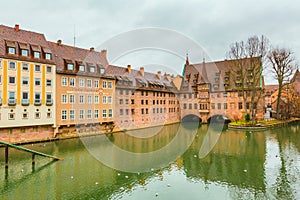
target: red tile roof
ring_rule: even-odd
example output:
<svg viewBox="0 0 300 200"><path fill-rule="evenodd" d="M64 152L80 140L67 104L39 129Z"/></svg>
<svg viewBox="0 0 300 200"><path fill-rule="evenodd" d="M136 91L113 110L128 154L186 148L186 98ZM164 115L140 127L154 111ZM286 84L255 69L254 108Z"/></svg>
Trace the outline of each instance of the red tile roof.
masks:
<svg viewBox="0 0 300 200"><path fill-rule="evenodd" d="M6 44L9 44L15 46L18 54L19 49L19 47L30 49L30 47L34 49L35 48L39 49L40 52L41 48L42 48L44 52L49 51L48 43L47 42L45 38L44 34L34 32L10 27L4 25L0 25L0 56L3 57L13 58L27 60L33 60L37 61L49 62L49 60L39 59L35 59L28 57L26 57L22 56L22 58L17 54L15 55L8 55L6 51ZM50 53L52 52L47 52Z"/></svg>
<svg viewBox="0 0 300 200"><path fill-rule="evenodd" d="M65 62L69 62L74 64L74 68L76 65L76 63L81 63L86 66L85 67L87 71L87 65L91 65L96 67L96 69L98 68L94 74L100 74L99 73L99 68L100 66L104 68L108 66L108 62L106 56L106 50L101 51L101 52L89 50L71 46L66 45L52 42L48 42L50 48L53 53L53 58L56 64L57 70L57 72L62 72L74 74L75 73L82 73L75 70L73 71L66 70L65 66ZM85 72L84 74L92 74L94 73Z"/></svg>

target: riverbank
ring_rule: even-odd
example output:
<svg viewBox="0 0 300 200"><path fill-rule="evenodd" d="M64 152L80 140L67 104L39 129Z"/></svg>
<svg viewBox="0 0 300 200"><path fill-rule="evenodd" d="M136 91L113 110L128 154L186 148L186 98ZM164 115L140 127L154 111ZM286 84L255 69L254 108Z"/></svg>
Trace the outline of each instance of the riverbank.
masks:
<svg viewBox="0 0 300 200"><path fill-rule="evenodd" d="M251 122L252 121L248 122L241 120L232 122L228 124L228 129L239 130L245 130L258 131L276 128L285 126L293 122L300 121L300 118L292 118L288 120L278 120L274 119L268 120L261 120L257 121L256 125L253 126Z"/></svg>
<svg viewBox="0 0 300 200"><path fill-rule="evenodd" d="M49 136L37 138L31 137L26 138L25 136L20 136L20 134L12 135L8 136L10 137L2 138L0 136L0 141L3 141L11 144L20 145L38 143L54 141L59 140L71 139L74 138L87 137L106 134L104 135L110 135L121 132L131 131L158 127L175 124L176 124L181 122L173 122L175 123L170 123L166 124L151 126L137 128L125 129L116 129L111 132L106 132L99 130L90 129L90 130L86 132L74 131L66 133L63 132L58 134L54 137L49 137Z"/></svg>

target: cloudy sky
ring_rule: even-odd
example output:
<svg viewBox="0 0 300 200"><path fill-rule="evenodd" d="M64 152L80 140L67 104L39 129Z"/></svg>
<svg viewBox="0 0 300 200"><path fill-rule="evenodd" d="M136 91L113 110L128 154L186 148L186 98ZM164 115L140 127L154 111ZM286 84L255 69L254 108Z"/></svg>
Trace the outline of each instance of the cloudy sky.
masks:
<svg viewBox="0 0 300 200"><path fill-rule="evenodd" d="M134 0L123 1L119 0L106 1L98 0L87 0L78 2L73 0L46 1L34 0L10 0L1 2L0 23L5 25L12 26L16 23L20 24L20 28L44 33L48 40L55 41L61 38L64 44L73 45L74 29L76 37L76 46L86 48L95 47L96 49L107 48L109 61L113 64L122 65L130 64L135 68L146 66L146 71L154 71L155 65L160 69L180 73L186 52L188 52L191 63L202 62L204 56L206 60L220 60L224 59L231 43L242 40L246 40L249 36L262 34L268 37L273 46L281 46L289 48L295 52L295 57L300 60L300 42L299 38L300 28L300 2L288 0L283 1L267 0L262 1L254 0L250 1L232 0L186 0L182 1L160 0L150 0L146 1ZM112 39L125 33L126 39L131 31L150 27L165 30L167 34L173 32L169 38L187 38L205 50L205 53L199 54L194 48L189 46L189 42L182 44L174 39L173 43L182 48L168 46L166 50L160 44L165 42L166 38L161 38L156 34L147 39L158 42L151 48L143 48L144 43L140 43L136 46L121 42L119 46L129 45L123 52L113 52L112 46L116 47L116 40ZM128 41L135 42L135 37L141 37L141 33L137 36L133 35ZM123 53L117 56L116 53ZM110 43L108 46L102 45Z"/></svg>

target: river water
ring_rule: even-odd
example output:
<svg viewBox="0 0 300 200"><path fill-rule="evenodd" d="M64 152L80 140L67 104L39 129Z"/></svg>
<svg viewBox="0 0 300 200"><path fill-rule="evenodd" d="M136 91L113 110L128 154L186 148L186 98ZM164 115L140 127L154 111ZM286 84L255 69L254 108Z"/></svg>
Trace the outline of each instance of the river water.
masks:
<svg viewBox="0 0 300 200"><path fill-rule="evenodd" d="M23 199L132 199L262 199L300 199L300 122L281 128L259 132L243 131L236 131L223 129L221 133L216 129L203 124L198 128L177 124L108 135L103 135L25 145L25 147L63 158L63 161L52 162L47 158L36 156L36 164L32 167L31 160L31 155L9 148L9 169L5 171L4 162L4 149L0 147L0 199L10 199L14 200Z"/></svg>

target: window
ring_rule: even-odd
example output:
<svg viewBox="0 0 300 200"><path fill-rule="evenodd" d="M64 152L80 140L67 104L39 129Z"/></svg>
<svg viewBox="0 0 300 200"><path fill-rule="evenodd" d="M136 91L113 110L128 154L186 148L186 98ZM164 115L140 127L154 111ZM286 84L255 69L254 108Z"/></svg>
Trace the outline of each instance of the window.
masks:
<svg viewBox="0 0 300 200"><path fill-rule="evenodd" d="M9 76L9 83L11 84L15 84L15 77L11 76Z"/></svg>
<svg viewBox="0 0 300 200"><path fill-rule="evenodd" d="M33 54L34 58L40 58L40 52L36 51L34 51L34 56Z"/></svg>
<svg viewBox="0 0 300 200"><path fill-rule="evenodd" d="M88 98L88 104L92 104L92 96L89 95Z"/></svg>
<svg viewBox="0 0 300 200"><path fill-rule="evenodd" d="M189 103L189 109L192 109L192 105L193 104Z"/></svg>
<svg viewBox="0 0 300 200"><path fill-rule="evenodd" d="M146 114L149 114L149 111L147 107L146 110Z"/></svg>
<svg viewBox="0 0 300 200"><path fill-rule="evenodd" d="M108 82L108 88L112 88L112 82Z"/></svg>
<svg viewBox="0 0 300 200"><path fill-rule="evenodd" d="M94 82L94 87L97 88L99 87L99 82L100 81L96 80Z"/></svg>
<svg viewBox="0 0 300 200"><path fill-rule="evenodd" d="M9 99L11 99L15 100L15 92L9 92Z"/></svg>
<svg viewBox="0 0 300 200"><path fill-rule="evenodd" d="M69 79L70 83L69 81L69 86L70 86L74 87L75 85L75 79L73 78L71 78Z"/></svg>
<svg viewBox="0 0 300 200"><path fill-rule="evenodd" d="M183 105L184 110L185 109L187 109L187 104L185 102Z"/></svg>
<svg viewBox="0 0 300 200"><path fill-rule="evenodd" d="M215 103L212 103L211 106L212 109L215 109Z"/></svg>
<svg viewBox="0 0 300 200"><path fill-rule="evenodd" d="M127 95L129 95L129 90L126 90L125 93Z"/></svg>
<svg viewBox="0 0 300 200"><path fill-rule="evenodd" d="M61 120L62 118L62 120L66 120L67 118L67 110L62 110Z"/></svg>
<svg viewBox="0 0 300 200"><path fill-rule="evenodd" d="M81 95L79 97L79 103L82 103L80 104L84 103L84 97L85 96Z"/></svg>
<svg viewBox="0 0 300 200"><path fill-rule="evenodd" d="M51 56L52 57L50 53L45 53L45 59L50 60L51 60Z"/></svg>
<svg viewBox="0 0 300 200"><path fill-rule="evenodd" d="M67 70L74 70L74 64L70 63L68 63L67 66Z"/></svg>
<svg viewBox="0 0 300 200"><path fill-rule="evenodd" d="M221 103L218 103L218 108L220 111L221 107Z"/></svg>
<svg viewBox="0 0 300 200"><path fill-rule="evenodd" d="M123 99L119 99L119 104L122 105L123 103Z"/></svg>
<svg viewBox="0 0 300 200"><path fill-rule="evenodd" d="M21 55L24 56L28 56L29 54L28 55L28 50L24 49L21 50Z"/></svg>
<svg viewBox="0 0 300 200"><path fill-rule="evenodd" d="M75 111L74 110L70 110L69 112L70 118L70 120L74 120L75 118Z"/></svg>
<svg viewBox="0 0 300 200"><path fill-rule="evenodd" d="M250 103L248 102L246 102L246 109L250 109Z"/></svg>
<svg viewBox="0 0 300 200"><path fill-rule="evenodd" d="M95 72L95 67L94 66L90 66L89 69L90 72L93 73Z"/></svg>
<svg viewBox="0 0 300 200"><path fill-rule="evenodd" d="M105 104L107 103L107 99L106 96L103 96L102 103Z"/></svg>
<svg viewBox="0 0 300 200"><path fill-rule="evenodd" d="M62 94L62 103L67 103L67 95L66 94Z"/></svg>
<svg viewBox="0 0 300 200"><path fill-rule="evenodd" d="M62 77L62 86L67 86L67 78L66 77Z"/></svg>
<svg viewBox="0 0 300 200"><path fill-rule="evenodd" d="M51 93L47 93L46 96L46 104L52 104L53 103L52 100L52 94Z"/></svg>
<svg viewBox="0 0 300 200"><path fill-rule="evenodd" d="M91 80L87 80L87 87L90 88L92 87L92 81Z"/></svg>
<svg viewBox="0 0 300 200"><path fill-rule="evenodd" d="M79 119L84 119L84 110L80 110L79 113Z"/></svg>
<svg viewBox="0 0 300 200"><path fill-rule="evenodd" d="M105 69L104 68L100 68L100 73L103 74L105 73Z"/></svg>
<svg viewBox="0 0 300 200"><path fill-rule="evenodd" d="M112 104L112 96L108 96L108 104Z"/></svg>
<svg viewBox="0 0 300 200"><path fill-rule="evenodd" d="M11 54L15 54L16 53L16 49L13 47L8 47L8 53Z"/></svg>
<svg viewBox="0 0 300 200"><path fill-rule="evenodd" d="M87 119L91 119L92 117L92 110L87 110Z"/></svg>
<svg viewBox="0 0 300 200"><path fill-rule="evenodd" d="M145 104L144 103L144 100L141 100L141 105Z"/></svg>
<svg viewBox="0 0 300 200"><path fill-rule="evenodd" d="M194 103L194 109L198 109L198 104L196 103Z"/></svg>
<svg viewBox="0 0 300 200"><path fill-rule="evenodd" d="M243 105L242 102L239 102L238 104L238 108L241 109L243 109Z"/></svg>
<svg viewBox="0 0 300 200"><path fill-rule="evenodd" d="M23 92L22 95L22 100L28 100L29 98L28 92Z"/></svg>
<svg viewBox="0 0 300 200"><path fill-rule="evenodd" d="M144 109L142 108L141 110L141 114L144 114Z"/></svg>
<svg viewBox="0 0 300 200"><path fill-rule="evenodd" d="M125 104L128 105L129 103L129 99L125 99Z"/></svg>
<svg viewBox="0 0 300 200"><path fill-rule="evenodd" d="M10 62L9 65L9 69L16 69L16 63L14 62Z"/></svg>
<svg viewBox="0 0 300 200"><path fill-rule="evenodd" d="M94 96L94 103L97 104L99 103L99 96Z"/></svg>
<svg viewBox="0 0 300 200"><path fill-rule="evenodd" d="M52 80L50 79L46 79L46 86L51 86L52 84Z"/></svg>
<svg viewBox="0 0 300 200"><path fill-rule="evenodd" d="M103 81L103 88L107 88L107 82L105 81Z"/></svg>
<svg viewBox="0 0 300 200"><path fill-rule="evenodd" d="M126 109L125 112L126 115L129 115L129 109Z"/></svg>
<svg viewBox="0 0 300 200"><path fill-rule="evenodd" d="M9 113L8 116L9 121L10 120L14 120L15 118L15 113Z"/></svg>
<svg viewBox="0 0 300 200"><path fill-rule="evenodd" d="M224 109L227 109L227 103L224 103Z"/></svg>
<svg viewBox="0 0 300 200"><path fill-rule="evenodd" d="M28 71L29 67L28 69L28 63L22 63L22 70L27 71Z"/></svg>
<svg viewBox="0 0 300 200"><path fill-rule="evenodd" d="M109 109L109 116L107 117L112 118L113 114L112 109Z"/></svg>
<svg viewBox="0 0 300 200"><path fill-rule="evenodd" d="M131 103L133 106L134 102L134 99L131 99Z"/></svg>
<svg viewBox="0 0 300 200"><path fill-rule="evenodd" d="M39 119L41 115L40 112L35 112L35 118L38 119Z"/></svg>
<svg viewBox="0 0 300 200"><path fill-rule="evenodd" d="M39 78L35 78L35 86L40 86L41 84L41 79Z"/></svg>
<svg viewBox="0 0 300 200"><path fill-rule="evenodd" d="M94 110L94 118L97 119L99 118L99 110Z"/></svg>
<svg viewBox="0 0 300 200"><path fill-rule="evenodd" d="M101 117L106 118L107 116L107 110L103 110L102 113L103 116Z"/></svg>
<svg viewBox="0 0 300 200"><path fill-rule="evenodd" d="M80 71L84 72L85 70L85 66L83 65L79 65L79 71Z"/></svg>
<svg viewBox="0 0 300 200"><path fill-rule="evenodd" d="M52 71L52 67L51 66L47 66L46 68L46 72L49 73L53 72Z"/></svg>
<svg viewBox="0 0 300 200"><path fill-rule="evenodd" d="M40 65L35 65L35 72L40 72L41 70L41 69Z"/></svg>
<svg viewBox="0 0 300 200"><path fill-rule="evenodd" d="M135 114L135 110L133 109L131 109L131 115L134 115ZM153 109L155 109L154 107Z"/></svg>
<svg viewBox="0 0 300 200"><path fill-rule="evenodd" d="M80 87L84 87L85 83L84 84L84 79L79 79L79 85Z"/></svg>
<svg viewBox="0 0 300 200"><path fill-rule="evenodd" d="M22 84L24 85L28 85L29 84L28 77L23 77L22 80Z"/></svg>
<svg viewBox="0 0 300 200"><path fill-rule="evenodd" d="M155 113L155 108L153 108L152 113L156 114Z"/></svg>
<svg viewBox="0 0 300 200"><path fill-rule="evenodd" d="M123 116L123 109L121 109L119 111L121 116L122 114Z"/></svg>
<svg viewBox="0 0 300 200"><path fill-rule="evenodd" d="M74 94L71 94L69 98L71 104L75 103L75 98Z"/></svg>
<svg viewBox="0 0 300 200"><path fill-rule="evenodd" d="M28 119L28 114L29 113L26 112L22 113L22 119Z"/></svg>

